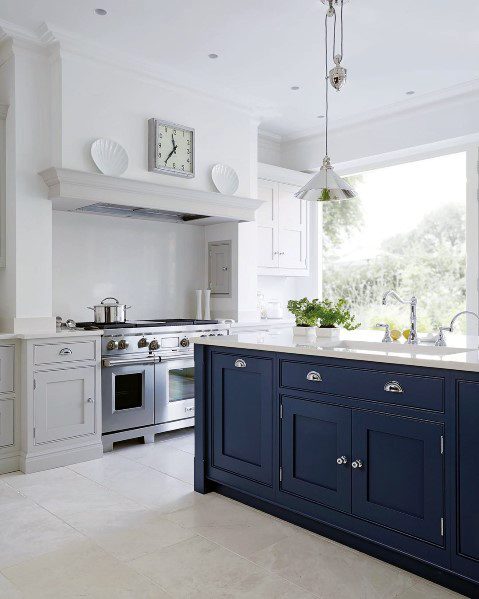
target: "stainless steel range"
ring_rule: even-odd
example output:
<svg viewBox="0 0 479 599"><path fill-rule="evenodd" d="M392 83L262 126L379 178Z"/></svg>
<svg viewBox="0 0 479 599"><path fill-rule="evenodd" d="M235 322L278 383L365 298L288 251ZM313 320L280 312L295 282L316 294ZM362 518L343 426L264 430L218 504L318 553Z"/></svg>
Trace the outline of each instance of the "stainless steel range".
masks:
<svg viewBox="0 0 479 599"><path fill-rule="evenodd" d="M154 434L187 427L194 426L194 370L193 347L190 341L191 337L212 335L229 335L229 326L216 321L180 320L155 320L107 324L87 323L77 323L78 328L102 328L104 332L102 339L102 391L103 445L105 451L111 451L114 442L143 436L145 443L154 442Z"/></svg>

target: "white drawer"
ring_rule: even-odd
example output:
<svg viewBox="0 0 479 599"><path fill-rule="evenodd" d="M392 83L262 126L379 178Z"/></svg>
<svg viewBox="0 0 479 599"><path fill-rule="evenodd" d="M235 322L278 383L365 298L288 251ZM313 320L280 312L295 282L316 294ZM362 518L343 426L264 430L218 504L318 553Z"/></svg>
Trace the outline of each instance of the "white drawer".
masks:
<svg viewBox="0 0 479 599"><path fill-rule="evenodd" d="M95 341L85 341L83 342L71 342L50 344L34 345L34 365L40 365L58 363L67 363L75 361L95 360Z"/></svg>
<svg viewBox="0 0 479 599"><path fill-rule="evenodd" d="M10 393L14 391L14 364L15 346L0 346L0 393Z"/></svg>
<svg viewBox="0 0 479 599"><path fill-rule="evenodd" d="M0 447L10 446L14 444L14 399L4 399L0 401Z"/></svg>

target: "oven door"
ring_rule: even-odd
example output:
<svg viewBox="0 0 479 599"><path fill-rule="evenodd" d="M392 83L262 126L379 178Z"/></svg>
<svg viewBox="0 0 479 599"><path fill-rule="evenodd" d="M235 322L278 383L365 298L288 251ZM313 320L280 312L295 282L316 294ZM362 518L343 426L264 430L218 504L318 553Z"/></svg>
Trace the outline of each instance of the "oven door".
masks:
<svg viewBox="0 0 479 599"><path fill-rule="evenodd" d="M113 432L146 426L154 424L154 363L146 361L124 360L116 360L103 360L102 375L102 427L103 433Z"/></svg>
<svg viewBox="0 0 479 599"><path fill-rule="evenodd" d="M194 417L194 361L193 357L172 358L162 358L161 363L155 366L155 423L161 423L170 422Z"/></svg>

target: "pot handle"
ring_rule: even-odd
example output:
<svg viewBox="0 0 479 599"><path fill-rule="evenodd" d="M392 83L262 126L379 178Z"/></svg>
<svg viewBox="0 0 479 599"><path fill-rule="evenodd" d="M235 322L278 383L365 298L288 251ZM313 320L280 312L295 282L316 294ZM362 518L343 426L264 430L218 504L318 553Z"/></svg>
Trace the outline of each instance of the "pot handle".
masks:
<svg viewBox="0 0 479 599"><path fill-rule="evenodd" d="M115 301L117 305L118 303L119 305L119 300L113 297L107 297L105 298L99 303L104 304L105 301L110 299Z"/></svg>

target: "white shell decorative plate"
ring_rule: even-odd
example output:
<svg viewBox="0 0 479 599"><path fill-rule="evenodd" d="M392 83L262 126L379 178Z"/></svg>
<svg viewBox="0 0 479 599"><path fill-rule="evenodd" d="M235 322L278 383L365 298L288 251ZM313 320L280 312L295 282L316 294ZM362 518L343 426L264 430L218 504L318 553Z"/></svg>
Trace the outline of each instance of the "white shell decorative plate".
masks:
<svg viewBox="0 0 479 599"><path fill-rule="evenodd" d="M214 185L221 194L232 195L237 191L239 184L239 179L235 170L227 165L223 164L216 164L212 169L211 174Z"/></svg>
<svg viewBox="0 0 479 599"><path fill-rule="evenodd" d="M103 174L111 176L120 176L125 172L128 166L128 156L126 150L119 144L111 139L101 138L93 142L91 148L91 155L93 160L98 168Z"/></svg>

